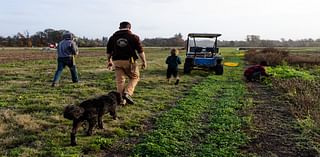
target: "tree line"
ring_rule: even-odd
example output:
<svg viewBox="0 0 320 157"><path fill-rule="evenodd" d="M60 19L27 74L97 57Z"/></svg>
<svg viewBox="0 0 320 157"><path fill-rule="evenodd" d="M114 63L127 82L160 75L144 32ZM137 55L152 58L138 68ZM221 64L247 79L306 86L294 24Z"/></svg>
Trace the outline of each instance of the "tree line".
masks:
<svg viewBox="0 0 320 157"><path fill-rule="evenodd" d="M53 44L54 45L62 40L62 33L68 30L62 30L46 29L43 31L39 31L32 35L30 35L28 31L21 33L20 32L15 35L6 37L0 37L0 47L46 47ZM293 40L289 39L287 40L283 39L279 40L266 40L260 39L260 35L247 35L245 40L241 41L232 40L230 41L222 40L224 41L219 40L217 44L221 47L320 47L320 39L315 40L310 38L308 39ZM143 46L152 47L166 47L170 46L175 47L184 47L186 42L183 38L182 34L179 33L169 38L145 38L142 42ZM75 36L75 39L79 47L105 47L108 41L108 37L103 37L100 39L91 39L84 37L79 37Z"/></svg>
<svg viewBox="0 0 320 157"><path fill-rule="evenodd" d="M289 39L287 40L283 38L279 40L268 40L260 39L260 36L258 35L247 35L246 38L246 40L242 41L218 41L218 43L220 46L221 47L319 47L320 45L320 39L316 39L316 40L310 38L306 39L302 39L296 40Z"/></svg>
<svg viewBox="0 0 320 157"><path fill-rule="evenodd" d="M28 31L23 32L25 33L20 33L20 32L15 35L6 37L1 37L0 35L0 47L46 47L50 45L55 45L61 41L63 32L68 31L66 30L62 30L46 29L43 31L39 31L32 35L30 35ZM84 37L77 37L75 34L75 40L79 46L80 47L101 47L106 46L106 43L108 38L106 37L101 38L103 39L91 39Z"/></svg>
<svg viewBox="0 0 320 157"><path fill-rule="evenodd" d="M184 47L185 43L185 41L181 33L177 33L179 34L175 34L173 37L169 38L147 38L142 41L142 43L144 46L151 47Z"/></svg>

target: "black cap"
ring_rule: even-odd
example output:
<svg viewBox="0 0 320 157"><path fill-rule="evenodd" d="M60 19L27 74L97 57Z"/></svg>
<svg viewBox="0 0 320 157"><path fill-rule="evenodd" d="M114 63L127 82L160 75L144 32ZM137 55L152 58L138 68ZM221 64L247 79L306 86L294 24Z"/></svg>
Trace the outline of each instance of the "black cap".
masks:
<svg viewBox="0 0 320 157"><path fill-rule="evenodd" d="M64 38L62 39L72 40L73 36L72 33L65 31L67 32L64 32L62 36Z"/></svg>
<svg viewBox="0 0 320 157"><path fill-rule="evenodd" d="M130 22L124 21L120 23L120 27L119 28L121 29L126 28L131 29L131 24L129 23Z"/></svg>

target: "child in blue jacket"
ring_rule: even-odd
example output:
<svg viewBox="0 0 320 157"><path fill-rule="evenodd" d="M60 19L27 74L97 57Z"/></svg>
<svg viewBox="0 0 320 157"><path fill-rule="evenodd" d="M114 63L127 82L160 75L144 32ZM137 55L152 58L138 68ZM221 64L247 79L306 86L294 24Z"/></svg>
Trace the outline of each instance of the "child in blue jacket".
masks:
<svg viewBox="0 0 320 157"><path fill-rule="evenodd" d="M173 49L172 48L170 52L171 54L171 55L167 57L166 62L167 65L168 63L167 74L167 79L169 83L170 81L171 76L173 76L176 80L175 85L178 85L179 83L178 69L178 65L181 64L181 60L179 56L178 55L179 52L178 49L174 48Z"/></svg>

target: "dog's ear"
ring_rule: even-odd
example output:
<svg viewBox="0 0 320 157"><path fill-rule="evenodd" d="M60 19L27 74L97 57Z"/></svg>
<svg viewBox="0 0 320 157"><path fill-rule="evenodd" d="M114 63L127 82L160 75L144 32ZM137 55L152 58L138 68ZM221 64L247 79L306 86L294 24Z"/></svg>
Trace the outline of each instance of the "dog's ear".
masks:
<svg viewBox="0 0 320 157"><path fill-rule="evenodd" d="M117 105L119 105L121 101L122 100L121 95L120 93L115 91L111 91L111 93L110 91L108 95L112 95L116 98L117 102Z"/></svg>

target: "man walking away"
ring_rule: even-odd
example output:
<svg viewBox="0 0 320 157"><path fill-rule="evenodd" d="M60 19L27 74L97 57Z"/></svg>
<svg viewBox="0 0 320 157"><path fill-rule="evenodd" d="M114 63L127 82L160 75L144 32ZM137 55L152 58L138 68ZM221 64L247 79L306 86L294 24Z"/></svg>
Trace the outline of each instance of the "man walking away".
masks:
<svg viewBox="0 0 320 157"><path fill-rule="evenodd" d="M132 97L135 88L139 80L139 69L138 65L137 60L140 56L142 62L141 69L145 69L147 65L144 52L139 37L131 32L131 24L125 21L120 23L119 30L114 33L110 38L107 45L107 54L108 68L114 66L115 70L116 81L117 91L122 94L122 96L126 102L123 101L123 106L127 102L129 104L134 104ZM126 87L125 84L126 77L130 78Z"/></svg>
<svg viewBox="0 0 320 157"><path fill-rule="evenodd" d="M67 65L70 70L73 84L74 83L77 83L79 80L77 72L77 70L75 62L75 55L78 55L78 48L76 44L73 40L73 35L69 32L64 32L63 35L63 40L59 42L57 49L58 58L57 61L57 70L56 70L52 85L52 87L56 86L58 83L63 70Z"/></svg>

